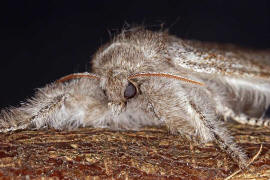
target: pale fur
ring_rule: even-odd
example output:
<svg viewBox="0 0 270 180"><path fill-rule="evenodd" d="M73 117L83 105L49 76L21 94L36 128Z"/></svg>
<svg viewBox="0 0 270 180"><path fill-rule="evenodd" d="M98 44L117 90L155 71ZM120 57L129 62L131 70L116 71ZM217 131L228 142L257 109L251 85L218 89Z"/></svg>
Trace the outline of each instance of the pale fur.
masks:
<svg viewBox="0 0 270 180"><path fill-rule="evenodd" d="M154 32L139 28L125 30L117 36L109 43L100 48L92 60L92 68L96 78L86 78L74 79L64 82L56 82L39 89L34 97L21 105L21 107L2 110L0 120L0 132L14 131L18 129L51 127L57 129L72 129L88 126L118 130L138 130L144 126L155 126L166 125L171 133L178 134L190 140L205 142L214 141L244 168L247 163L247 158L244 152L237 146L229 132L224 126L222 120L232 119L242 123L257 125L269 125L269 119L264 118L264 114L270 103L270 82L269 65L262 66L254 62L254 58L258 58L259 63L265 63L268 55L260 52L243 50L232 46L222 46L179 39L164 32ZM123 95L128 83L133 83L138 91L135 97L127 100ZM145 76L136 76L136 74L148 74L158 74L163 73L175 75L192 81L183 81L167 77ZM197 80L197 84L191 82Z"/></svg>

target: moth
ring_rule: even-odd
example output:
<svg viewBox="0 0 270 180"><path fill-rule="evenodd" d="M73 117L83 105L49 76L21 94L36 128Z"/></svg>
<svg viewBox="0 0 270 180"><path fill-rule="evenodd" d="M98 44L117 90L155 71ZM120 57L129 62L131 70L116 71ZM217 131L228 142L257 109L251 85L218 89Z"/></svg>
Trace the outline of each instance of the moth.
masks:
<svg viewBox="0 0 270 180"><path fill-rule="evenodd" d="M28 100L19 107L8 108L1 111L0 122L0 132L4 133L21 129L36 128L74 129L80 127L88 127L109 128L115 130L138 130L144 126L156 126L165 125L171 133L178 134L190 140L195 140L203 143L214 141L236 161L241 167L245 167L248 159L245 153L235 142L223 122L231 119L241 123L262 126L269 126L270 119L264 116L270 102L270 51L249 50L231 45L222 45L181 39L162 31L151 31L141 27L125 29L108 43L102 46L91 59L92 72L77 73L68 75L42 88L38 89L34 97Z"/></svg>

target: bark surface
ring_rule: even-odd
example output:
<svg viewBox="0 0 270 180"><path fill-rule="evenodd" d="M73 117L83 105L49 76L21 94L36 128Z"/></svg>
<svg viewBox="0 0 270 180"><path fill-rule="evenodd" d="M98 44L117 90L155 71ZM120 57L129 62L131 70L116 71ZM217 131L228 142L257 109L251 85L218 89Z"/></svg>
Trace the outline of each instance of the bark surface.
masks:
<svg viewBox="0 0 270 180"><path fill-rule="evenodd" d="M24 179L29 177L30 179L35 178L39 179L53 177L61 179L93 179L91 178L100 179L166 179L224 179L238 169L237 165L227 154L223 152L214 144L210 143L202 145L189 142L178 136L169 134L166 128L146 128L138 132L127 131L123 132L117 132L103 129L83 128L76 131L60 131L50 130L28 131L19 131L11 133L4 133L0 134L0 176L8 179L16 177ZM270 129L266 128L234 124L228 127L238 143L247 153L251 159L258 151L262 143L263 145L262 152L254 162L249 166L247 170L236 175L231 179L270 179Z"/></svg>

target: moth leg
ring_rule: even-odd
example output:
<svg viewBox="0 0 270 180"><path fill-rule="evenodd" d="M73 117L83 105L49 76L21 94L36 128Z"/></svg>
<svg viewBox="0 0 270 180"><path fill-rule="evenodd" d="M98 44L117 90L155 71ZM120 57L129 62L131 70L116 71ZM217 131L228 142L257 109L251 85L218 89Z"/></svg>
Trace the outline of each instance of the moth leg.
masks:
<svg viewBox="0 0 270 180"><path fill-rule="evenodd" d="M191 140L199 140L199 142L204 143L211 141L214 141L236 161L241 167L245 167L247 160L246 154L241 150L234 141L232 136L227 131L227 130L219 119L216 108L215 102L210 94L202 87L188 85L184 86L181 84L177 84L174 82L160 82L156 80L151 85L151 82L146 85L148 86L142 89L144 93L152 92L148 94L149 100L153 105L155 112L161 121L164 122L172 133L177 133ZM156 86L157 82L160 86ZM166 88L166 91L162 90Z"/></svg>
<svg viewBox="0 0 270 180"><path fill-rule="evenodd" d="M88 96L84 94L64 93L55 97L54 97L50 103L39 110L35 115L31 117L31 125L37 129L47 127L58 129L68 129L70 130L91 125L92 126L92 121L96 119L101 119L99 118L104 116L102 114L107 110L101 107L99 101L92 97L88 97Z"/></svg>
<svg viewBox="0 0 270 180"><path fill-rule="evenodd" d="M52 120L53 122L53 120L52 116L56 116L56 115L64 105L65 101L70 95L68 94L63 94L61 95L56 96L58 97L53 98L51 102L47 105L43 107L34 115L30 118L30 127L37 128L35 129L50 127L50 126L54 126Z"/></svg>
<svg viewBox="0 0 270 180"><path fill-rule="evenodd" d="M263 126L267 127L270 126L270 118L264 117L264 115L260 117L251 117L248 115L244 113L242 113L236 114L232 109L227 107L228 106L223 105L222 106L221 103L217 106L220 108L218 108L224 118L225 121L229 120L227 119L232 119L237 122L242 124L246 124L254 126Z"/></svg>
<svg viewBox="0 0 270 180"><path fill-rule="evenodd" d="M104 120L104 114L106 114L107 108L104 104L106 104L105 95L99 86L99 82L94 79L87 79L78 79L63 83L54 83L47 85L43 88L41 88L36 92L35 96L23 103L21 103L21 106L16 108L11 108L1 111L0 116L0 132L14 131L18 129L35 128L37 129L45 127L49 127L57 129L74 129L79 127L94 126L97 121Z"/></svg>
<svg viewBox="0 0 270 180"><path fill-rule="evenodd" d="M269 91L262 87L261 89L257 88L254 88L252 83L248 82L248 81L241 85L245 81L239 81L239 84L232 81L224 79L218 79L211 81L211 80L207 82L207 88L208 92L213 98L216 104L217 110L218 113L223 116L224 121L233 120L239 123L244 124L260 126L270 126L270 120L268 117L264 116L266 111L270 104L270 96Z"/></svg>
<svg viewBox="0 0 270 180"><path fill-rule="evenodd" d="M243 113L237 115L233 114L230 117L237 122L242 124L246 124L254 126L262 126L269 127L270 125L270 119L268 118L267 118L259 117L261 118L251 117Z"/></svg>
<svg viewBox="0 0 270 180"><path fill-rule="evenodd" d="M42 98L42 100L38 98L33 101L31 102L33 103L27 103L25 104L21 107L17 108L13 108L5 110L2 110L0 120L0 132L6 132L29 128L32 129L38 129L40 128L49 126L49 124L51 124L50 120L51 120L50 116L53 116L53 112L54 113L62 107L65 100L68 96L68 94L62 94L52 98L47 97L47 99ZM39 102L37 103L34 102Z"/></svg>
<svg viewBox="0 0 270 180"><path fill-rule="evenodd" d="M186 104L186 108L190 118L189 120L196 130L196 136L200 137L202 142L215 141L219 146L223 150L233 158L235 162L239 162L240 167L244 168L247 164L247 156L235 142L232 136L228 132L221 121L219 116L217 113L216 104L212 97L208 94L206 89L202 88L196 88L192 87L190 88L186 88L188 104Z"/></svg>
<svg viewBox="0 0 270 180"><path fill-rule="evenodd" d="M188 90L190 97L190 101L191 115L193 114L193 118L195 122L201 122L196 124L195 123L196 129L205 129L198 134L204 140L209 140L205 137L209 137L213 140L218 144L220 148L227 152L234 160L240 164L240 167L245 167L247 164L247 157L245 153L238 146L235 142L233 138L228 132L221 121L220 122L220 117L217 112L216 104L212 97L208 94L206 89L200 88L192 88Z"/></svg>

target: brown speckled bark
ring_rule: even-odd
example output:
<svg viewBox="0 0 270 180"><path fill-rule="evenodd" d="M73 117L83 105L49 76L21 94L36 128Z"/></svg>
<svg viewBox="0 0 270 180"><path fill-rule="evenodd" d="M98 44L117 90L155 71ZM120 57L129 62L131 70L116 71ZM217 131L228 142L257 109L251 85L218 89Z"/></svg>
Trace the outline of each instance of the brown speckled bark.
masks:
<svg viewBox="0 0 270 180"><path fill-rule="evenodd" d="M53 177L72 179L77 178L81 179L86 177L100 179L108 178L123 179L127 178L134 179L169 179L223 179L238 169L237 164L230 159L226 154L220 151L217 146L210 143L205 145L192 145L179 137L180 136L169 135L165 128L147 128L139 132L115 132L102 129L84 128L77 131L56 131L52 130L34 131L23 131L12 133L0 134L0 176L9 177L16 177L20 176L24 178ZM247 152L250 157L254 156L259 149L261 142L264 146L261 154L249 168L246 172L239 174L232 179L243 179L247 178L266 179L270 179L270 130L266 128L262 128L239 125L233 125L233 127L229 127L236 138L236 140Z"/></svg>

